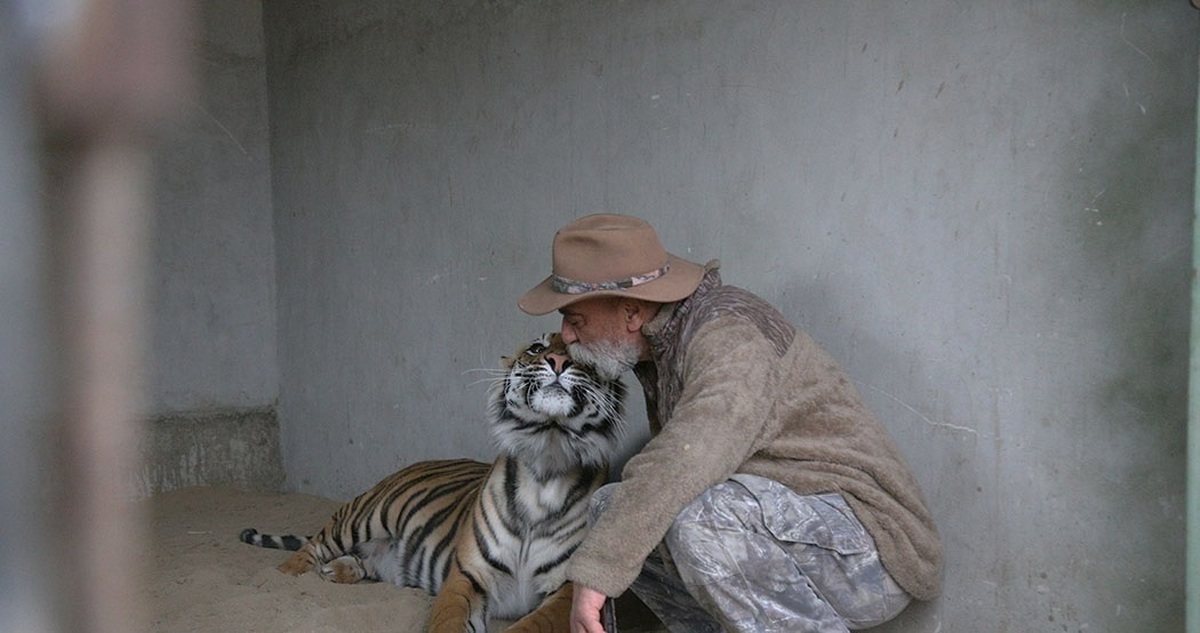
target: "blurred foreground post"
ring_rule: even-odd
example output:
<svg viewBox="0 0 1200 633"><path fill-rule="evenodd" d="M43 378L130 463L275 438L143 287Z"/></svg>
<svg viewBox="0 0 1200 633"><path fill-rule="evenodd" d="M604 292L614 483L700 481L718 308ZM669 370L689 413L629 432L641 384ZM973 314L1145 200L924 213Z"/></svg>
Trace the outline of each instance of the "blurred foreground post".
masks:
<svg viewBox="0 0 1200 633"><path fill-rule="evenodd" d="M144 518L134 512L131 493L140 426L146 266L150 217L151 145L154 129L179 108L182 93L190 88L186 55L188 4L181 0L81 0L63 3L38 38L34 63L35 100L45 147L45 195L52 275L52 298L56 319L57 427L55 441L56 504L51 515L58 527L52 554L56 566L52 607L64 631L98 633L132 633L146 629L146 613L139 601L145 556Z"/></svg>

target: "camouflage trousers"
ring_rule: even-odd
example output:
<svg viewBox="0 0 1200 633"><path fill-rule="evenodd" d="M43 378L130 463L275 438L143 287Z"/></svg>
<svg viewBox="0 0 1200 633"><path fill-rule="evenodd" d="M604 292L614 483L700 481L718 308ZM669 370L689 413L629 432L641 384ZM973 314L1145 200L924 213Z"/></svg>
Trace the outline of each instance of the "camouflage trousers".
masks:
<svg viewBox="0 0 1200 633"><path fill-rule="evenodd" d="M645 561L642 572L631 588L673 633L700 633L724 631L769 632L842 632L875 626L895 617L912 601L882 566L874 541L839 494L803 496L768 478L738 474L704 492L682 511L655 552ZM591 509L593 518L605 510L612 487L607 486L594 493Z"/></svg>

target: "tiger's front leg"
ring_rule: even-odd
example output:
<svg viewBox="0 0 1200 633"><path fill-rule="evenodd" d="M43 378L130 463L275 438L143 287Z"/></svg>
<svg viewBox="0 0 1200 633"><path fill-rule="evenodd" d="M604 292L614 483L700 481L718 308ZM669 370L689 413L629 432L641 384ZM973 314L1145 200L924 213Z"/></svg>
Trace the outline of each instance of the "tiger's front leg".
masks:
<svg viewBox="0 0 1200 633"><path fill-rule="evenodd" d="M560 588L545 598L536 610L523 617L506 629L504 633L570 633L570 618L573 596L573 584L569 582L563 584Z"/></svg>
<svg viewBox="0 0 1200 633"><path fill-rule="evenodd" d="M453 566L434 602L431 612L428 631L432 633L485 633L487 629L487 597L477 589L477 585L465 574L456 562Z"/></svg>

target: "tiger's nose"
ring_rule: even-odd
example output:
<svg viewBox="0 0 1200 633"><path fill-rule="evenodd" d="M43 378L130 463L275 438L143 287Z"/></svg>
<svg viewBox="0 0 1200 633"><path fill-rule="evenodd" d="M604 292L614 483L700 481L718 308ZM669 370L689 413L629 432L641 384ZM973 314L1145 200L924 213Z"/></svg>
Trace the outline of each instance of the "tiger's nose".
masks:
<svg viewBox="0 0 1200 633"><path fill-rule="evenodd" d="M555 374L560 374L570 367L572 362L567 354L552 352L546 355L546 361Z"/></svg>

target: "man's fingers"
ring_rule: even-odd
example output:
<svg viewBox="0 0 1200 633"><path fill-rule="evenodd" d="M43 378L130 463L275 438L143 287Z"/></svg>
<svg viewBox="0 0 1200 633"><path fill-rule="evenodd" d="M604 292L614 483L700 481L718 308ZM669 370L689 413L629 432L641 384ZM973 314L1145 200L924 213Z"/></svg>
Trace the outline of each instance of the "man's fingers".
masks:
<svg viewBox="0 0 1200 633"><path fill-rule="evenodd" d="M605 633L601 623L600 614L607 597L603 594L585 586L575 585L574 592L571 619L571 633Z"/></svg>

